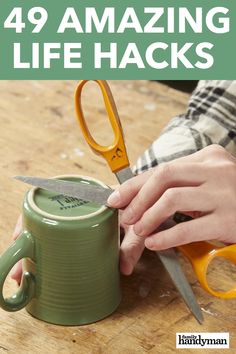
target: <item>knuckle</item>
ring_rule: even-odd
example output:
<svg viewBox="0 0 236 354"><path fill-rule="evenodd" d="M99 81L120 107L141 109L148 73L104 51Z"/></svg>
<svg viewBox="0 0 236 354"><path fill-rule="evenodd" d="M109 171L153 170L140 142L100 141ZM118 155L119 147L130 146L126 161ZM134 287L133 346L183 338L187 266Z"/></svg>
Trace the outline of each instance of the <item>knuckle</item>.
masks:
<svg viewBox="0 0 236 354"><path fill-rule="evenodd" d="M135 211L134 208L133 203L130 203L129 205L124 211L122 215L122 222L126 223L130 223L129 222L133 217L135 215Z"/></svg>
<svg viewBox="0 0 236 354"><path fill-rule="evenodd" d="M169 179L170 175L171 177L172 171L172 166L168 163L164 163L162 164L156 168L155 172L154 173L154 177L159 178L157 179L162 179L164 180Z"/></svg>
<svg viewBox="0 0 236 354"><path fill-rule="evenodd" d="M145 238L137 235L133 232L133 229L129 229L129 231L127 232L123 241L121 244L120 250L123 255L123 257L127 259L131 259L133 264L135 264L137 260L140 256L144 248L144 246Z"/></svg>
<svg viewBox="0 0 236 354"><path fill-rule="evenodd" d="M128 223L132 223L139 217L141 213L140 209L140 205L135 201L137 200L133 200L129 205L125 211L124 210L123 216L123 220L124 220Z"/></svg>
<svg viewBox="0 0 236 354"><path fill-rule="evenodd" d="M178 190L173 188L174 189L170 189L166 190L164 194L163 195L163 201L165 209L171 210L176 208L178 204L179 198L179 192Z"/></svg>
<svg viewBox="0 0 236 354"><path fill-rule="evenodd" d="M227 154L226 150L220 145L216 144L212 144L205 148L207 151L213 155L217 155L217 156L221 155L219 156L225 155Z"/></svg>
<svg viewBox="0 0 236 354"><path fill-rule="evenodd" d="M143 249L144 244L145 240L145 238L141 237L136 237L135 239L131 240L130 240L128 245L126 245L126 249L129 257L133 257L136 258L136 255L140 253Z"/></svg>
<svg viewBox="0 0 236 354"><path fill-rule="evenodd" d="M149 211L148 211L144 213L142 217L138 222L138 225L135 226L135 230L137 235L141 234L141 237L148 235L152 229L153 225L153 221L150 215ZM138 226L138 230L137 227L137 226Z"/></svg>
<svg viewBox="0 0 236 354"><path fill-rule="evenodd" d="M156 230L159 225L159 224L158 220L156 216L153 212L153 210L149 209L143 215L139 222L139 228L141 228L142 232L142 236L147 236L149 235Z"/></svg>
<svg viewBox="0 0 236 354"><path fill-rule="evenodd" d="M147 200L145 200L145 198L138 193L133 200L132 200L127 208L125 214L127 215L124 217L131 219L129 220L134 221L141 217L145 210L145 205L147 204Z"/></svg>
<svg viewBox="0 0 236 354"><path fill-rule="evenodd" d="M138 230L141 230L142 235L143 233L146 234L148 225L150 226L149 212L147 210L143 215L141 219L135 224L135 228L137 231L137 223L138 225ZM139 233L136 234L139 235Z"/></svg>

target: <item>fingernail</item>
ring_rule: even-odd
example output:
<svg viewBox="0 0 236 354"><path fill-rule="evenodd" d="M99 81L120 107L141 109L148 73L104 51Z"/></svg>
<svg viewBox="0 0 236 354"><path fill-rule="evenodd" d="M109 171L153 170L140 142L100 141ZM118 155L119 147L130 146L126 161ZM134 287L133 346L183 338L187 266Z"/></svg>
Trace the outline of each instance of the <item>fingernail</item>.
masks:
<svg viewBox="0 0 236 354"><path fill-rule="evenodd" d="M123 259L120 263L120 269L121 273L125 275L129 275L132 274L133 270L134 270L134 266L132 260L128 258L129 259Z"/></svg>
<svg viewBox="0 0 236 354"><path fill-rule="evenodd" d="M151 250L155 248L154 242L152 238L148 237L145 241L145 245L146 247L147 248Z"/></svg>
<svg viewBox="0 0 236 354"><path fill-rule="evenodd" d="M121 269L122 274L127 275L131 275L133 271L133 265L129 262L127 261L122 263L120 269L121 267L120 271Z"/></svg>
<svg viewBox="0 0 236 354"><path fill-rule="evenodd" d="M120 199L120 194L118 190L117 190L113 192L109 197L107 201L109 205L113 206L117 205L120 201L121 197Z"/></svg>
<svg viewBox="0 0 236 354"><path fill-rule="evenodd" d="M134 230L136 234L141 236L143 232L143 227L141 222L139 222L134 225Z"/></svg>

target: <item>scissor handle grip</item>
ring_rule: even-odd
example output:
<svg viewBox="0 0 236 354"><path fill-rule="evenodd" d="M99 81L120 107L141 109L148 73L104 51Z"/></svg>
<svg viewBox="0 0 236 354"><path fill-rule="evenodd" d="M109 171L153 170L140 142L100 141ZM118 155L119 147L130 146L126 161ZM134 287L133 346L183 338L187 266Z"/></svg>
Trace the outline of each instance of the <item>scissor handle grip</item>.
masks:
<svg viewBox="0 0 236 354"><path fill-rule="evenodd" d="M219 257L223 257L231 262L236 265L236 246L235 244L223 247L219 247L212 244L208 242L202 241L177 247L190 261L192 265L196 275L202 287L209 293L214 296L225 299L230 299L236 297L236 285L232 288L225 292L217 291L211 288L208 283L207 278L207 270L209 265L214 258Z"/></svg>
<svg viewBox="0 0 236 354"><path fill-rule="evenodd" d="M112 171L113 172L117 172L122 169L129 166L129 162L124 141L121 125L116 106L110 89L106 81L102 80L92 80L98 84L101 90L103 97L104 102L106 109L114 134L114 140L112 144L107 146L103 146L97 143L92 136L87 126L82 107L82 102L81 98L83 89L85 85L89 80L82 80L78 85L75 94L75 104L76 114L82 130L84 136L87 142L95 153L100 154L106 159Z"/></svg>

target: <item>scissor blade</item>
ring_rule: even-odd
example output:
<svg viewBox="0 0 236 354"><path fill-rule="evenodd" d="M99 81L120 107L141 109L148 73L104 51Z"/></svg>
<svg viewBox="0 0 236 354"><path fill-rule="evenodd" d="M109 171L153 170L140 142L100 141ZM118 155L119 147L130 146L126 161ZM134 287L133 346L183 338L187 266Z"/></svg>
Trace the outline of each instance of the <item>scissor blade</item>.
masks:
<svg viewBox="0 0 236 354"><path fill-rule="evenodd" d="M204 321L201 309L196 300L193 292L191 287L188 282L181 268L178 257L174 249L170 249L162 251L155 252L160 259L167 271L175 286L181 295L186 304L197 320L201 325Z"/></svg>
<svg viewBox="0 0 236 354"><path fill-rule="evenodd" d="M135 176L134 175L131 169L129 168L131 167L127 167L115 173L116 176L120 184L121 184L131 178Z"/></svg>
<svg viewBox="0 0 236 354"><path fill-rule="evenodd" d="M25 183L38 187L55 192L68 196L75 197L83 200L97 203L106 205L107 200L108 198L114 190L109 188L105 188L89 184L68 181L56 179L48 179L36 177L22 176L16 176L15 179L19 180Z"/></svg>

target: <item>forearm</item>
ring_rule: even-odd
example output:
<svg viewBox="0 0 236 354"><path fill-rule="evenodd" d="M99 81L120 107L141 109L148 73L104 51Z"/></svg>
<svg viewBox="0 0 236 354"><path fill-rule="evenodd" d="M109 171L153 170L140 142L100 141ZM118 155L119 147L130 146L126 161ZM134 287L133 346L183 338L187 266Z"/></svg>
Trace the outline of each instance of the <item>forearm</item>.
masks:
<svg viewBox="0 0 236 354"><path fill-rule="evenodd" d="M169 161L179 157L188 155L202 149L206 146L212 144L218 144L224 146L231 154L236 154L236 145L235 141L236 131L236 81L200 81L198 86L191 96L186 114L173 118L163 131L160 136L143 155L139 158L135 167L135 171L139 173L155 166L160 163Z"/></svg>

